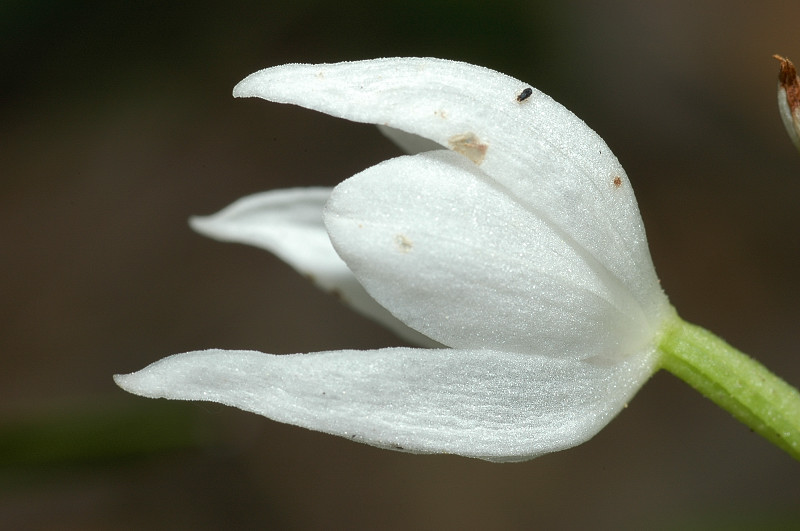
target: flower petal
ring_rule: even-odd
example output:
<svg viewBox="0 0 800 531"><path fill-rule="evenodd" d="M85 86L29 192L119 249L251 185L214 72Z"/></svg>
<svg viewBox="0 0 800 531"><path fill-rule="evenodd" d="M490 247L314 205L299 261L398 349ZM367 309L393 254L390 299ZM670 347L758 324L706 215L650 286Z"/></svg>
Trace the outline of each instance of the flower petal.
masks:
<svg viewBox="0 0 800 531"><path fill-rule="evenodd" d="M536 212L523 207L514 196L486 177L477 166L451 151L441 150L384 161L336 186L326 207L325 222L334 245L369 294L407 325L453 348L484 348L580 359L599 355L618 359L640 349L653 337L641 308L627 290L608 280L608 274L578 245Z"/></svg>
<svg viewBox="0 0 800 531"><path fill-rule="evenodd" d="M254 412L275 420L345 437L371 445L417 453L448 453L497 461L520 461L573 446L587 440L609 422L653 371L653 355L642 355L619 365L606 366L496 351L392 348L372 351L339 351L292 355L273 355L256 352L211 350L174 355L157 362L136 373L114 376L118 385L129 392L152 398L213 401Z"/></svg>
<svg viewBox="0 0 800 531"><path fill-rule="evenodd" d="M517 98L528 86L518 80L489 69L458 62L427 58L389 58L365 61L315 65L290 64L262 70L242 80L233 91L236 97L255 96L280 103L292 103L355 121L382 124L425 137L466 156L521 201L583 248L639 301L655 328L669 307L656 278L633 191L622 167L601 138L576 116L544 94L533 89L527 98Z"/></svg>
<svg viewBox="0 0 800 531"><path fill-rule="evenodd" d="M413 344L429 347L442 346L406 326L370 297L335 251L331 243L322 221L323 205L330 196L331 188L297 188L256 194L240 199L216 214L205 217L193 217L190 222L195 230L214 239L249 244L270 251L302 274L310 278L321 289L333 293L358 312L380 323Z"/></svg>

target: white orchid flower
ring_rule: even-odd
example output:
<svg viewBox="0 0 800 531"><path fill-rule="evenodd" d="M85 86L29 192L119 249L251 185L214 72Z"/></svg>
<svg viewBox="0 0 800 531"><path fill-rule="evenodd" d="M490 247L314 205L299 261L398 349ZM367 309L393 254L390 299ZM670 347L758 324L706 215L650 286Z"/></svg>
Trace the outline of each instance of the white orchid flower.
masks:
<svg viewBox="0 0 800 531"><path fill-rule="evenodd" d="M450 453L496 461L519 461L577 445L591 438L616 415L663 362L662 338L679 320L658 284L633 190L622 167L601 138L577 117L547 96L513 78L485 68L440 59L396 58L335 64L283 66L265 69L244 79L233 95L299 105L353 121L387 125L389 134L418 152L420 136L442 149L394 158L361 172L331 189L312 188L278 191L247 197L214 216L193 221L194 228L215 238L248 243L266 248L356 308L427 348L398 347L367 351L344 350L291 355L274 355L248 351L210 350L173 355L132 374L115 376L120 387L142 396L219 402L284 422L383 447L417 453Z"/></svg>

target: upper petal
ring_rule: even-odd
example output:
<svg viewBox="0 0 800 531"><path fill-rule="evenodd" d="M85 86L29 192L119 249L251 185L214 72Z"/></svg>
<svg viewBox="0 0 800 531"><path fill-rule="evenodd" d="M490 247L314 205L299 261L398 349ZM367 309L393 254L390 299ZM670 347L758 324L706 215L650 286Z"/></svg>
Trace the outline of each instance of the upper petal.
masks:
<svg viewBox="0 0 800 531"><path fill-rule="evenodd" d="M234 90L234 96L256 96L276 102L293 103L355 121L383 124L425 137L467 156L492 178L585 249L638 299L654 325L669 308L654 272L634 195L623 169L601 138L576 116L544 94L533 89L531 96L520 102L517 97L527 84L492 70L459 62L426 58L391 58L367 61L314 65L286 65L262 70L241 81Z"/></svg>
<svg viewBox="0 0 800 531"><path fill-rule="evenodd" d="M422 346L434 347L440 344L405 325L369 296L333 248L322 220L323 206L330 196L331 189L322 187L279 190L251 195L238 200L221 211L211 216L191 218L191 226L200 233L218 240L249 244L269 251L312 280L323 290L333 293L358 312L380 323L411 343Z"/></svg>
<svg viewBox="0 0 800 531"><path fill-rule="evenodd" d="M484 348L580 359L595 356L618 358L628 356L650 341L654 332L632 294L609 278L608 271L597 265L593 257L537 212L523 207L515 197L491 180L473 164L453 152L443 150L385 160L336 186L325 209L325 222L335 247L370 294L403 322L442 343L455 348Z"/></svg>
<svg viewBox="0 0 800 531"><path fill-rule="evenodd" d="M132 374L115 376L115 382L127 391L147 397L213 401L260 414L271 419L337 435L381 447L420 453L449 453L498 461L519 461L567 448L588 440L616 415L652 372L654 355L649 353L613 366L553 359L497 351L393 348L373 351L340 351L278 356L249 351L210 350L173 355Z"/></svg>

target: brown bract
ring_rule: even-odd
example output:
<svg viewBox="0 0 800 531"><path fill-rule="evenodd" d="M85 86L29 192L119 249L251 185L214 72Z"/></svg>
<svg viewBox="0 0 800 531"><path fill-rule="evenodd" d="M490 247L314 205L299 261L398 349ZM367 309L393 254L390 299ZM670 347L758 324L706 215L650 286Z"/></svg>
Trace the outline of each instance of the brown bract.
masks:
<svg viewBox="0 0 800 531"><path fill-rule="evenodd" d="M797 113L797 109L800 108L800 78L798 78L797 71L793 63L787 58L777 55L772 56L780 62L779 82L781 86L786 92L787 101L793 114Z"/></svg>

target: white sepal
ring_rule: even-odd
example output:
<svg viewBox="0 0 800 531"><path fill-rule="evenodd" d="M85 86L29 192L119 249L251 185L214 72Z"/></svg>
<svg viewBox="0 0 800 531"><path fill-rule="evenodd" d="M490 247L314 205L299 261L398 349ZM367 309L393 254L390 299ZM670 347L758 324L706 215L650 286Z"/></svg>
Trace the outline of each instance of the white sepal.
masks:
<svg viewBox="0 0 800 531"><path fill-rule="evenodd" d="M341 436L376 446L417 453L448 453L497 461L520 461L573 446L588 440L618 412L652 371L652 354L645 353L621 364L604 365L488 350L389 348L370 351L345 350L293 355L273 355L250 351L207 350L170 356L132 374L114 376L117 384L129 392L147 397L219 402L283 422Z"/></svg>

